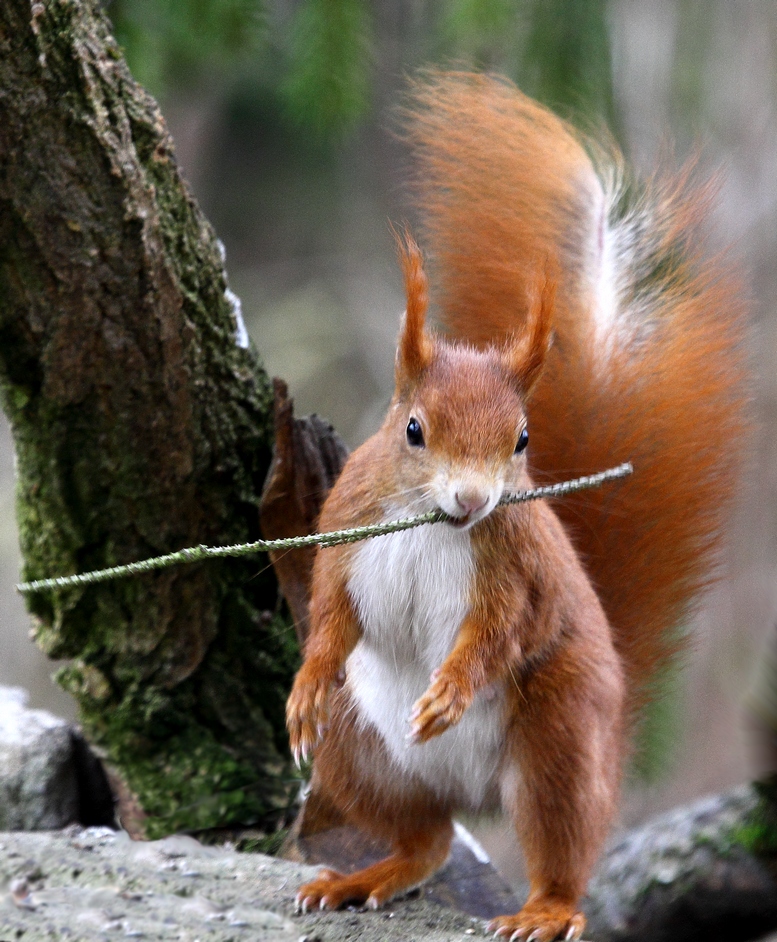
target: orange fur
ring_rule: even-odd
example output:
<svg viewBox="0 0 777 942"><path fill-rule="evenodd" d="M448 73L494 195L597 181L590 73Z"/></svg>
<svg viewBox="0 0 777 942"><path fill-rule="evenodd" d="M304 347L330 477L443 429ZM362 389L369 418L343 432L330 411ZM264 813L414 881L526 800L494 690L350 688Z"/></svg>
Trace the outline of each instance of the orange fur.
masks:
<svg viewBox="0 0 777 942"><path fill-rule="evenodd" d="M409 379L418 376L428 364L431 356L431 347L428 339L424 333L424 322L428 305L428 282L423 268L421 252L417 245L408 232L403 235L395 231L395 237L400 261L403 271L407 304L400 344L397 357Z"/></svg>
<svg viewBox="0 0 777 942"><path fill-rule="evenodd" d="M700 590L708 584L741 465L748 396L743 339L747 297L737 273L724 258L708 259L704 237L715 183L693 185L691 166L677 177L633 183L644 190L635 214L652 243L652 269L634 275L622 304L644 307L645 337L612 338L604 367L602 347L591 320L603 188L585 148L598 150L564 122L507 83L483 75L431 73L417 85L406 133L418 156L418 199L438 293L439 316L454 336L486 344L514 331L523 319L539 260L550 257L559 265L554 348L529 406L532 474L544 484L632 460L637 473L616 488L579 492L556 505L607 613L630 679L631 706L639 707L655 669L676 650L678 636L669 630L680 625ZM627 175L620 154L604 154L605 178ZM650 299L638 296L648 279L655 279Z"/></svg>
<svg viewBox="0 0 777 942"><path fill-rule="evenodd" d="M617 209L578 136L565 124L500 80L461 74L430 74L416 89L407 132L420 160L419 197L443 322L461 342L448 342L426 331L427 285L419 250L408 234L399 245L408 301L397 353L395 394L382 429L351 456L322 510L321 530L375 522L399 513L440 506L454 519L425 535L383 537L369 549L360 544L319 550L314 570L308 645L287 708L291 745L297 755L316 750L311 793L300 833L347 820L391 843L388 859L350 876L328 871L299 890L300 905L335 908L350 900L377 906L430 875L447 857L455 808L501 806L512 815L523 845L532 892L522 912L492 921L499 936L579 937L586 923L576 908L615 812L630 719L654 671L675 645L673 630L708 579L736 476L745 422L744 365L739 347L743 307L737 281L723 266L703 261L697 235L709 194L650 180L621 230ZM626 460L636 464L632 482L560 501L496 507L497 496L532 483L598 470ZM410 752L398 751L393 712L407 709ZM418 688L417 666L435 658L426 688ZM469 740L472 716L482 718L482 736ZM484 767L468 769L468 742ZM462 766L436 766L448 755ZM442 735L448 752L432 752Z"/></svg>

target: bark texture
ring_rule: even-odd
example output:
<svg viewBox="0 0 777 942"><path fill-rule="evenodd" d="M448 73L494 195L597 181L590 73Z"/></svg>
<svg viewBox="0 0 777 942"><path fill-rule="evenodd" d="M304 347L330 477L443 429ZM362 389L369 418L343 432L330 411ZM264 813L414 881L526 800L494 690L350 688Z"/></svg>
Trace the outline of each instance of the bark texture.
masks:
<svg viewBox="0 0 777 942"><path fill-rule="evenodd" d="M340 473L348 456L347 446L329 423L314 415L296 419L293 414L293 400L289 398L286 383L277 377L273 382L274 387L275 447L261 501L261 525L263 538L273 540L311 534L315 531L324 501ZM283 594L289 606L300 647L304 646L308 633L309 599L316 549L311 547L269 553Z"/></svg>
<svg viewBox="0 0 777 942"><path fill-rule="evenodd" d="M156 104L131 78L97 0L7 0L0 7L0 387L14 433L18 467L18 516L26 579L109 566L201 543L228 543L259 539L258 504L270 458L273 393L254 351L238 342L241 324L237 302L227 289L221 247L178 174L169 134ZM277 586L265 557L183 567L91 587L38 594L30 599L36 641L50 657L72 659L57 680L78 699L86 734L104 753L138 803L140 827L146 835L271 819L286 807L295 788L288 762L282 708L298 655L292 630L277 614Z"/></svg>

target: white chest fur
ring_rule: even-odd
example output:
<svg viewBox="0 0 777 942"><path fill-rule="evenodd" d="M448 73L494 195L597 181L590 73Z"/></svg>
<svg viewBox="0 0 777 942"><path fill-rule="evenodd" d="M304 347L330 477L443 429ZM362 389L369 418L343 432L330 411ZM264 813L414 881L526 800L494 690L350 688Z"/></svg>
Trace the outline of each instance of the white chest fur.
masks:
<svg viewBox="0 0 777 942"><path fill-rule="evenodd" d="M469 609L474 573L474 563L469 532L435 524L366 541L355 551L349 589L361 621L363 636L347 663L348 685L362 719L377 728L394 762L417 775L439 793L453 796L478 807L497 770L502 729L502 698L490 691L479 694L458 725L422 745L407 744L408 720L413 704L428 687L431 670L441 665L453 646L462 621Z"/></svg>

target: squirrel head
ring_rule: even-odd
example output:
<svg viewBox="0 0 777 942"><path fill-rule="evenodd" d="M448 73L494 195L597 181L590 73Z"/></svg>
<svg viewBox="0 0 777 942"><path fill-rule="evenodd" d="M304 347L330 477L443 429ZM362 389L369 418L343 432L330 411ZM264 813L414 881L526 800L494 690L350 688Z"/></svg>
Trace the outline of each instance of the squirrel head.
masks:
<svg viewBox="0 0 777 942"><path fill-rule="evenodd" d="M546 275L529 305L523 333L511 336L501 345L482 349L449 341L426 330L425 321L428 304L428 285L420 250L408 232L397 238L408 303L399 336L395 369L396 389L384 428L402 470L406 510L442 509L456 526L469 527L486 517L496 506L504 492L529 485L526 456L529 434L525 404L541 373L550 345L555 283Z"/></svg>

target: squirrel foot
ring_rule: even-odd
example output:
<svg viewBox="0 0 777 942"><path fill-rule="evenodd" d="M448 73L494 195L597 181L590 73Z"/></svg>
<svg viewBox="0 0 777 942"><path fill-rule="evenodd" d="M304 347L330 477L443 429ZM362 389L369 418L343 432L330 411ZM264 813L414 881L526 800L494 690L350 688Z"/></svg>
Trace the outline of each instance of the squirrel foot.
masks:
<svg viewBox="0 0 777 942"><path fill-rule="evenodd" d="M336 905L332 905L334 899L330 900L327 896L327 891L336 888L338 882L347 879L344 875L334 870L326 868L320 871L316 879L300 887L295 900L295 907L297 912L306 913L316 909L335 909L351 900L343 898Z"/></svg>
<svg viewBox="0 0 777 942"><path fill-rule="evenodd" d="M321 870L316 879L302 886L296 897L296 909L306 912L316 908L334 910L348 903L363 904L369 909L377 909L393 898L422 883L444 863L449 852L453 831L450 821L418 833L416 847L403 849L379 862L349 875L344 875L332 869Z"/></svg>
<svg viewBox="0 0 777 942"><path fill-rule="evenodd" d="M527 903L518 914L497 917L486 925L487 931L494 932L496 936L514 942L551 942L556 939L579 940L585 927L585 917L571 904L558 900L545 897Z"/></svg>
<svg viewBox="0 0 777 942"><path fill-rule="evenodd" d="M370 872L376 869L371 867L350 875L344 875L336 871L327 869L322 870L316 879L300 887L296 900L297 911L305 913L315 909L328 910L336 910L348 903L363 904L370 909L377 909L394 896L397 891L396 882L386 878L383 883L379 883L377 875Z"/></svg>

